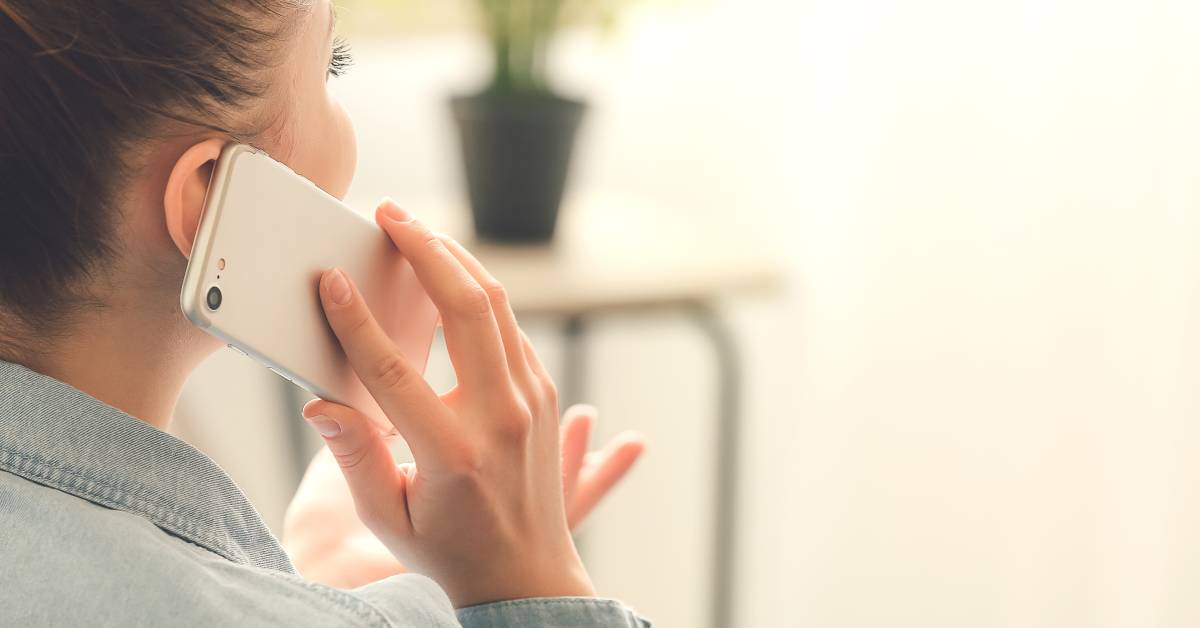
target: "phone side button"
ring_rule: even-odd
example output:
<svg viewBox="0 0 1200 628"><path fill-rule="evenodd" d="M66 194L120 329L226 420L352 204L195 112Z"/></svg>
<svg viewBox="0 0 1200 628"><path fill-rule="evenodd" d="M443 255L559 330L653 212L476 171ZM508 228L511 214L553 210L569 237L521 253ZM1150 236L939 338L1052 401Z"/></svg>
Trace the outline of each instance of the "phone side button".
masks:
<svg viewBox="0 0 1200 628"><path fill-rule="evenodd" d="M275 369L272 367L268 366L267 368L272 372L289 381L292 381L292 378L291 378Z"/></svg>
<svg viewBox="0 0 1200 628"><path fill-rule="evenodd" d="M237 353L243 356L249 357L247 353L243 350L236 346L232 344L228 344L227 347Z"/></svg>

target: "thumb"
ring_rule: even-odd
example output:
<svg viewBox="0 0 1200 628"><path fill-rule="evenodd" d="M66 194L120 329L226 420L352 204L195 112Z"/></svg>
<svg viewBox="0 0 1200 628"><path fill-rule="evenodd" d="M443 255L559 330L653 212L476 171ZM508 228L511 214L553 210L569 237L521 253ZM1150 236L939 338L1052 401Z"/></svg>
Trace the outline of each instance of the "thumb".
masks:
<svg viewBox="0 0 1200 628"><path fill-rule="evenodd" d="M345 477L359 516L366 525L374 530L375 524L385 524L393 534L402 521L407 522L404 505L404 478L398 472L394 460L383 436L372 420L356 410L333 402L317 399L305 405L303 415L322 437Z"/></svg>

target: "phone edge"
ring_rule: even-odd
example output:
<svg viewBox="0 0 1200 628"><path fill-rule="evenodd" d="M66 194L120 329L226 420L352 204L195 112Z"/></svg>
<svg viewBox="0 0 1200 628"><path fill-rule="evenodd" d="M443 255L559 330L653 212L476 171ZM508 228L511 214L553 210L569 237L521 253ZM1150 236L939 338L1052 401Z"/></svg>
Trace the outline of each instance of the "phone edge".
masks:
<svg viewBox="0 0 1200 628"><path fill-rule="evenodd" d="M211 321L204 313L203 300L200 296L200 287L196 285L203 276L203 268L207 263L211 248L212 234L219 216L219 211L226 194L229 175L238 156L245 153L257 153L261 151L249 145L231 142L223 148L218 158L207 189L196 234L185 273L180 294L180 307L186 318L194 325L203 330L208 330L211 326Z"/></svg>

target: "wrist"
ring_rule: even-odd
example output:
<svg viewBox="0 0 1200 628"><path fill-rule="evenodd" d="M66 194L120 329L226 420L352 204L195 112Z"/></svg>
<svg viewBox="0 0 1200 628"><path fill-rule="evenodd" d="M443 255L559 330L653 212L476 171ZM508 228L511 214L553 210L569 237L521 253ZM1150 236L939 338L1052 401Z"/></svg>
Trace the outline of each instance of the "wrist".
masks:
<svg viewBox="0 0 1200 628"><path fill-rule="evenodd" d="M463 608L504 601L539 598L596 597L595 589L581 561L572 546L571 553L573 560L560 562L548 567L524 566L510 562L510 569L498 574L493 574L483 579L476 578L475 586L458 587L444 586L455 608Z"/></svg>

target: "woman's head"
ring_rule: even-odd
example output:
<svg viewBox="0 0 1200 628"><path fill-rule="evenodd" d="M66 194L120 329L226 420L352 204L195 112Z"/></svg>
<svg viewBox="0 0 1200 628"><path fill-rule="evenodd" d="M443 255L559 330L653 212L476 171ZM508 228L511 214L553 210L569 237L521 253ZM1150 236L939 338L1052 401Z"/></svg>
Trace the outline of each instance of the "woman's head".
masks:
<svg viewBox="0 0 1200 628"><path fill-rule="evenodd" d="M0 0L0 353L44 352L55 335L70 327L76 315L136 302L147 312L182 323L175 301L212 164L224 142L234 139L258 145L335 196L345 195L355 168L355 142L349 118L326 88L327 78L346 62L332 39L333 15L329 0L64 0L49 3L33 0Z"/></svg>

